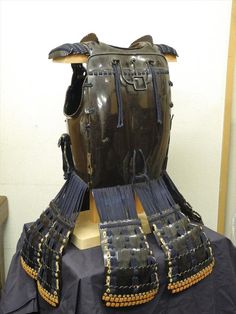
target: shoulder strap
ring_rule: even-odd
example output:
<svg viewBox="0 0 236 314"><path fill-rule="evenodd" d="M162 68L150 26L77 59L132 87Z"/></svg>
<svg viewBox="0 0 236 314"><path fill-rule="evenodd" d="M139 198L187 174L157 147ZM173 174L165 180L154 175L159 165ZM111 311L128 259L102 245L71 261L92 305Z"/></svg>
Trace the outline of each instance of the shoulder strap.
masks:
<svg viewBox="0 0 236 314"><path fill-rule="evenodd" d="M145 44L143 43L148 43L152 45L153 45L153 40L152 36L148 35L144 35L133 42L131 43L130 48L132 47L133 48L139 48L143 46Z"/></svg>
<svg viewBox="0 0 236 314"><path fill-rule="evenodd" d="M99 43L99 41L97 35L94 33L90 33L88 34L82 38L80 42L82 43L85 42L95 42Z"/></svg>
<svg viewBox="0 0 236 314"><path fill-rule="evenodd" d="M168 54L172 55L176 57L178 57L178 55L175 49L174 48L164 44L155 44L154 45L152 36L148 35L144 35L133 42L130 46L130 48L140 48L144 46L144 44L148 43L152 45L157 46L162 54Z"/></svg>

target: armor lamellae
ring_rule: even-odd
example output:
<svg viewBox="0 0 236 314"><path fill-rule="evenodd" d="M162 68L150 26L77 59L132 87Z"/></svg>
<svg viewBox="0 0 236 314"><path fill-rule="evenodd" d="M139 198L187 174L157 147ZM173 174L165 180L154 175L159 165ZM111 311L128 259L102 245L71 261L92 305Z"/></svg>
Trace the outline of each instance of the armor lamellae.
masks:
<svg viewBox="0 0 236 314"><path fill-rule="evenodd" d="M163 251L166 259L167 289L174 294L190 287L210 274L214 265L214 259L210 243L203 230L201 218L186 201L166 172L171 123L171 98L169 72L165 54L178 55L170 46L153 44L151 36L144 36L132 43L129 48L119 48L99 42L95 34L88 34L77 44L65 44L50 51L49 57L54 59L74 55L88 55L87 65L80 63L72 64L73 73L71 83L67 90L64 111L67 118L69 133L62 136L59 142L62 150L64 175L66 182L58 194L39 218L26 232L26 236L21 252L21 263L26 272L36 281L40 295L52 306L58 306L60 302L61 286L61 268L62 256L78 216L91 190L100 216L100 237L104 260L105 275L102 299L107 307L126 307L138 305L148 302L155 298L159 288L159 272L157 260L150 248L136 211L135 195L139 197L158 245Z"/></svg>

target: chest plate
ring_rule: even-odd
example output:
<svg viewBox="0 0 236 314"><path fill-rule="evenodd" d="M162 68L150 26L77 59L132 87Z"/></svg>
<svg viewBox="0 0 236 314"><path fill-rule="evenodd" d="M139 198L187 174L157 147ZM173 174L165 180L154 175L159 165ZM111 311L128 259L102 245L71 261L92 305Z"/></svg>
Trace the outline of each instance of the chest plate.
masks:
<svg viewBox="0 0 236 314"><path fill-rule="evenodd" d="M65 105L65 113L68 118L68 126L71 139L73 156L78 174L92 187L99 187L128 184L147 175L151 178L159 178L166 155L169 141L170 123L171 118L170 111L171 98L170 93L168 64L165 58L156 45L146 43L140 48L133 48L129 49L114 47L101 43L89 42L85 44L90 54L86 70L81 64L73 65L74 72L71 85L68 90Z"/></svg>

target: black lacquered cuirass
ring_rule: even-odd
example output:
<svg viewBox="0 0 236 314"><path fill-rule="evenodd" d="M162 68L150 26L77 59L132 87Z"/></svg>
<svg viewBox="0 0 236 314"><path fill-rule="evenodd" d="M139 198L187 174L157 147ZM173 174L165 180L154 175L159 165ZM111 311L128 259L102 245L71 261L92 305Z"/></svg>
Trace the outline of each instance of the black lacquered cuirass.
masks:
<svg viewBox="0 0 236 314"><path fill-rule="evenodd" d="M88 48L89 54L87 70L80 64L73 64L74 72L71 85L68 90L64 110L68 120L68 124L76 170L82 179L88 183L90 187L100 187L126 184L131 182L145 172L151 178L158 178L160 174L166 155L169 140L170 124L170 109L171 103L169 73L167 61L157 45L148 42L135 43L134 47L126 48L113 47L97 41L82 42Z"/></svg>
<svg viewBox="0 0 236 314"><path fill-rule="evenodd" d="M147 217L148 224L156 240L156 244L162 249L165 257L165 267L168 291L174 294L186 290L211 274L215 262L210 242L201 225L201 218L192 208L179 191L166 171L171 122L171 97L168 65L165 56L167 54L178 55L170 46L153 44L151 36L144 36L132 43L129 48L119 48L99 42L95 34L89 34L79 43L62 45L50 51L49 58L55 59L63 57L81 55L72 65L73 73L71 84L67 90L64 108L70 135L64 133L60 138L59 145L62 150L65 183L46 209L27 231L20 257L21 263L27 274L37 281L38 290L42 298L52 306L60 306L60 301L63 297L62 293L63 279L61 275L62 267L62 257L72 234L79 213L85 206L90 190L94 199L100 220L99 232L104 263L104 282L101 299L106 307L123 308L140 305L154 300L159 291L160 284L158 259L150 247L137 211L136 197L140 200ZM83 64L84 56L88 57L87 63Z"/></svg>

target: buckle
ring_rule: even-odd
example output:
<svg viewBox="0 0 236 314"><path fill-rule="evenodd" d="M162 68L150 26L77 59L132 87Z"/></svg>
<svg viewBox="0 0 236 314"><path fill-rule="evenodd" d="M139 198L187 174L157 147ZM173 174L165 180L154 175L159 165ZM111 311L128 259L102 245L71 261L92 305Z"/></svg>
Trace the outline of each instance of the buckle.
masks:
<svg viewBox="0 0 236 314"><path fill-rule="evenodd" d="M133 79L133 83L132 81L135 90L138 91L148 90L147 89L147 85L145 80L143 76L134 76Z"/></svg>

